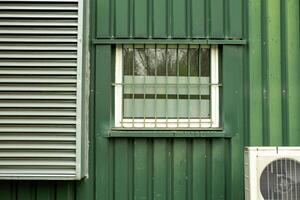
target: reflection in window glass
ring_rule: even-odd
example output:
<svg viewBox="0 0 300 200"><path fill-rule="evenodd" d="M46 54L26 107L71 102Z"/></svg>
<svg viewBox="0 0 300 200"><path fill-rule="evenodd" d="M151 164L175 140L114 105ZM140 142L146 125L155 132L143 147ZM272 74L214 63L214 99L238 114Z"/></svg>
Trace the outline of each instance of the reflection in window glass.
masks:
<svg viewBox="0 0 300 200"><path fill-rule="evenodd" d="M123 51L123 58L124 62L123 60L124 70L124 75L133 75L133 49L131 48L124 48Z"/></svg>
<svg viewBox="0 0 300 200"><path fill-rule="evenodd" d="M201 48L201 76L208 77L210 76L210 49L206 48Z"/></svg>
<svg viewBox="0 0 300 200"><path fill-rule="evenodd" d="M167 66L168 76L177 76L177 63L176 61L177 53L176 49L172 48L174 49L168 49L167 52Z"/></svg>
<svg viewBox="0 0 300 200"><path fill-rule="evenodd" d="M166 60L167 62L166 58L167 52L166 50L168 49L162 48L157 48L156 51L156 57L155 62L157 74L157 76L165 76L166 74Z"/></svg>
<svg viewBox="0 0 300 200"><path fill-rule="evenodd" d="M156 57L155 53L155 49L153 48L146 48L145 52L147 53L145 54L147 59L148 68L147 75L152 76L154 76L156 74L156 70L155 57Z"/></svg>
<svg viewBox="0 0 300 200"><path fill-rule="evenodd" d="M178 54L179 70L179 76L187 76L188 74L188 64L187 62L188 58L187 60L188 50L186 49L178 49Z"/></svg>
<svg viewBox="0 0 300 200"><path fill-rule="evenodd" d="M194 48L189 50L189 57L190 67L190 71L189 75L192 76L199 76L199 67L200 69L199 60L199 50L198 48Z"/></svg>
<svg viewBox="0 0 300 200"><path fill-rule="evenodd" d="M145 53L145 49L134 49L134 75L142 76L147 75L148 65Z"/></svg>

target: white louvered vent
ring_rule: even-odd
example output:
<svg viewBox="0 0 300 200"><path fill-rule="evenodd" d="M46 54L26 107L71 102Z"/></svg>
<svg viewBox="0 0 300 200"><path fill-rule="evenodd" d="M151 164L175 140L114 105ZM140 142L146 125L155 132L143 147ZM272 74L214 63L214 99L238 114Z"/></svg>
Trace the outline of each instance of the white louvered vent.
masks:
<svg viewBox="0 0 300 200"><path fill-rule="evenodd" d="M79 179L84 176L82 151L83 141L82 133L84 124L82 115L83 93L83 83L82 44L82 0L0 0L0 7L0 179Z"/></svg>

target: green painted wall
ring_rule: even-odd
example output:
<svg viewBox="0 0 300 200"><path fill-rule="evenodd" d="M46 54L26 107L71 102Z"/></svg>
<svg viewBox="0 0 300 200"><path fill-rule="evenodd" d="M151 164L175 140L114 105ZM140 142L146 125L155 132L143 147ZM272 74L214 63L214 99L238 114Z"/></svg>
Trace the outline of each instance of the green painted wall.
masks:
<svg viewBox="0 0 300 200"><path fill-rule="evenodd" d="M300 66L299 13L300 8L298 0L290 0L286 1L274 0L259 1L249 0L249 24L248 28L249 36L249 52L248 56L249 68L249 104L249 130L248 143L251 145L300 145L300 95L299 91L300 79Z"/></svg>
<svg viewBox="0 0 300 200"><path fill-rule="evenodd" d="M96 37L99 38L241 38L243 33L242 26L243 1L238 0L156 0L96 0L97 13L96 14Z"/></svg>
<svg viewBox="0 0 300 200"><path fill-rule="evenodd" d="M112 86L111 85L113 69L114 45L91 44L91 73L93 81L91 87L91 129L90 138L89 179L77 182L41 181L0 181L0 199L7 200L148 200L199 200L243 199L243 146L248 145L300 145L300 95L298 87L300 83L300 18L299 14L300 6L298 0L267 0L263 1L251 0L244 1L234 0L189 0L185 1L173 0L114 0L94 0L91 6L91 39L132 38L167 38L176 40L178 38L206 38L215 39L242 38L247 39L247 45L224 45L222 49L222 66L225 90L232 92L223 102L225 107L236 107L224 113L223 119L230 119L225 130L234 137L190 137L182 138L178 137L154 138L110 138L106 137L111 121Z"/></svg>

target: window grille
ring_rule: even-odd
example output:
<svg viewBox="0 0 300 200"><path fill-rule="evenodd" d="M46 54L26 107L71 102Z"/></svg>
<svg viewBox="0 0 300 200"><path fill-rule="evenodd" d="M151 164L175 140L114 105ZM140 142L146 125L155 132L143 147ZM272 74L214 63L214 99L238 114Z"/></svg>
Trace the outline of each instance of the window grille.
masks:
<svg viewBox="0 0 300 200"><path fill-rule="evenodd" d="M125 128L208 128L219 127L219 89L220 85L218 75L218 50L217 46L201 45L118 45L116 49L116 56L115 87L115 127Z"/></svg>

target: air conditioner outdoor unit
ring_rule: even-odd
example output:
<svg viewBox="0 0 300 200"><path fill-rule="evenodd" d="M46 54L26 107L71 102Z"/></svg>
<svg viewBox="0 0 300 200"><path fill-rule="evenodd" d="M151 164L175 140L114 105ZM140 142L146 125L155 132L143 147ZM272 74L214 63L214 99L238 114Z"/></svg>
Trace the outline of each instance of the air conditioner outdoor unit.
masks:
<svg viewBox="0 0 300 200"><path fill-rule="evenodd" d="M295 200L300 199L300 147L246 147L245 150L244 162L245 172L245 200Z"/></svg>

